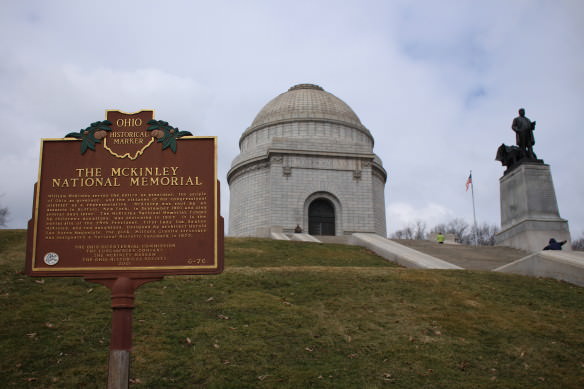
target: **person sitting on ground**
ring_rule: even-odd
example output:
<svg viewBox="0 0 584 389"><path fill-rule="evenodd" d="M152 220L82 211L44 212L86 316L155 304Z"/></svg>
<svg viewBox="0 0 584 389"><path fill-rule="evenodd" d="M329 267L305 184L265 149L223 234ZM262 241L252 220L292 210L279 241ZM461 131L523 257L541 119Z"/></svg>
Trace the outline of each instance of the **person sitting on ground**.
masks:
<svg viewBox="0 0 584 389"><path fill-rule="evenodd" d="M566 240L559 242L558 242L553 238L552 237L549 241L549 244L542 250L562 250L562 245L563 245L567 242Z"/></svg>
<svg viewBox="0 0 584 389"><path fill-rule="evenodd" d="M444 243L445 237L442 233L443 232L439 232L436 237L436 239L439 244L443 244Z"/></svg>
<svg viewBox="0 0 584 389"><path fill-rule="evenodd" d="M295 233L302 233L302 229L297 223L297 225L294 230Z"/></svg>

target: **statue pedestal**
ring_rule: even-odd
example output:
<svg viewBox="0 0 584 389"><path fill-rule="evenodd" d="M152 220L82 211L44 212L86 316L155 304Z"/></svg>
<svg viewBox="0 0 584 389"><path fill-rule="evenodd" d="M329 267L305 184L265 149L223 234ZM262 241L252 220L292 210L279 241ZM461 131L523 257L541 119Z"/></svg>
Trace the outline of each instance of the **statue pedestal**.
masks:
<svg viewBox="0 0 584 389"><path fill-rule="evenodd" d="M500 180L501 230L496 236L496 244L513 247L531 252L541 251L548 244L550 237L559 241L569 241L563 246L563 250L571 250L570 234L567 220L560 217L549 165L544 164L527 162L521 164L505 174Z"/></svg>

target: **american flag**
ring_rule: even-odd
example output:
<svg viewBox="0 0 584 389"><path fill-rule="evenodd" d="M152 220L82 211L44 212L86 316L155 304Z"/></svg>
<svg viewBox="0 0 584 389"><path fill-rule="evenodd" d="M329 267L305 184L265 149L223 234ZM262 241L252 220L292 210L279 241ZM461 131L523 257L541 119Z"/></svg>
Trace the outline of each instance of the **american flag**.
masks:
<svg viewBox="0 0 584 389"><path fill-rule="evenodd" d="M468 178L466 182L466 191L468 191L470 185L472 185L472 173L470 173Z"/></svg>

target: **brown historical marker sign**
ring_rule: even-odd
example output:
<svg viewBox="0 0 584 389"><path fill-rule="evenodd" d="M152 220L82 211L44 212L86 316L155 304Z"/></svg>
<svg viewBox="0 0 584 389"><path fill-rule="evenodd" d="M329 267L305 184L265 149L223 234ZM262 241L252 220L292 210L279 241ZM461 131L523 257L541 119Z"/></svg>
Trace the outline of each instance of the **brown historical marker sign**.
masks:
<svg viewBox="0 0 584 389"><path fill-rule="evenodd" d="M157 275L184 274L217 274L223 270L223 221L220 215L219 185L217 178L217 137L198 137L172 127L165 122L153 120L153 111L145 111L129 114L118 111L107 111L107 120L95 123L78 133L69 133L65 139L42 139L38 181L35 190L35 202L33 218L29 224L29 239L26 271L29 275L44 276Z"/></svg>

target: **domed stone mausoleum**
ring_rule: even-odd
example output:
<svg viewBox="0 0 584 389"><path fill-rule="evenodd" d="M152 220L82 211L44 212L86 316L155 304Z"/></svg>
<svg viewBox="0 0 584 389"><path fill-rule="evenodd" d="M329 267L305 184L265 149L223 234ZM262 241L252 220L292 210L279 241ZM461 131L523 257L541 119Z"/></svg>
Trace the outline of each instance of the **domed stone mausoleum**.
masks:
<svg viewBox="0 0 584 389"><path fill-rule="evenodd" d="M233 161L227 176L230 192L229 236L269 236L270 232L293 233L296 226L300 226L304 232L313 235L349 235L356 232L374 233L386 237L384 189L387 174L379 157L373 153L374 138L348 105L319 86L311 84L301 84L292 87L272 100L258 113L250 127L243 133L239 141L240 153Z"/></svg>

